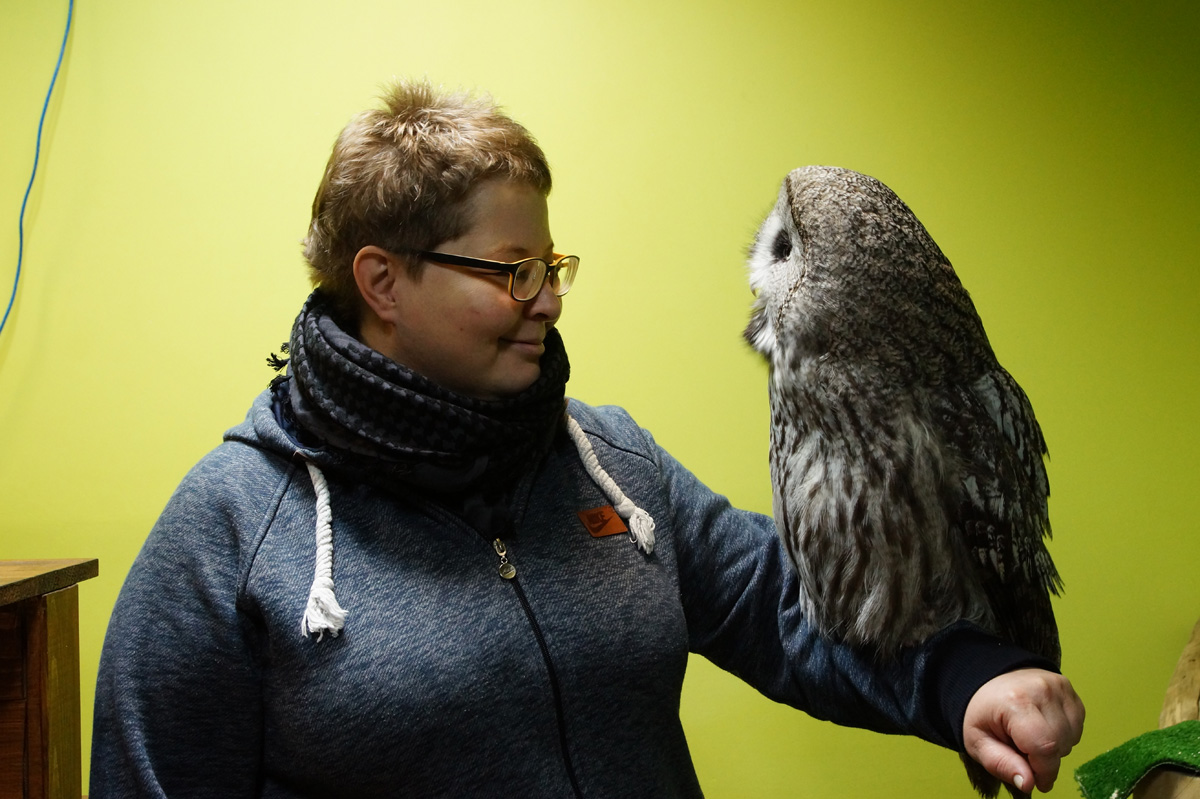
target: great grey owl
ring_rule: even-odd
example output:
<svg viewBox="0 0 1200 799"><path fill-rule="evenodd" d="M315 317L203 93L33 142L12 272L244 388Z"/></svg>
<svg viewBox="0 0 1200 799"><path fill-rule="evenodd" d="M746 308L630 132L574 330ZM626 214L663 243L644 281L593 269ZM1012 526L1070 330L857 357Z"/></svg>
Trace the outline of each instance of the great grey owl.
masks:
<svg viewBox="0 0 1200 799"><path fill-rule="evenodd" d="M1043 539L1050 536L1044 438L1025 393L996 360L974 305L942 252L906 204L877 179L838 167L805 167L787 175L776 204L758 232L749 255L750 282L757 295L745 337L770 363L770 462L777 529L798 572L804 609L823 633L869 649L882 658L964 618L1058 664L1061 650L1049 596L1062 586ZM995 796L1000 783L964 757L973 783L984 796Z"/></svg>

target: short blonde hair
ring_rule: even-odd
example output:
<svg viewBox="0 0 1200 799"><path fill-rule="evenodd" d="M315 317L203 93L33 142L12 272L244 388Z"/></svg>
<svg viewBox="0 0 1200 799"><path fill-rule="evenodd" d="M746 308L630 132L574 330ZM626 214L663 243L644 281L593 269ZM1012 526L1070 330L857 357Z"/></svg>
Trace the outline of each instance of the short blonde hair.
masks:
<svg viewBox="0 0 1200 799"><path fill-rule="evenodd" d="M468 93L446 93L423 81L398 81L388 86L381 98L385 108L359 113L346 125L336 141L313 204L311 224L303 245L312 283L321 286L347 318L358 320L362 303L352 272L354 257L363 246L374 245L409 259L410 269L419 263L412 252L433 249L440 243L464 234L472 223L464 199L481 180L497 177L523 182L548 195L552 176L543 152L526 129L502 112L489 96L476 97Z"/></svg>

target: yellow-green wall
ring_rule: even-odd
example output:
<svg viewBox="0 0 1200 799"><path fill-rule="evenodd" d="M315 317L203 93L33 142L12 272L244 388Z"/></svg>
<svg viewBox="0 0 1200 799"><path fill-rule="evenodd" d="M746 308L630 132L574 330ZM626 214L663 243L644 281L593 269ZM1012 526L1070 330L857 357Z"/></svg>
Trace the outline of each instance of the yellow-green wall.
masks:
<svg viewBox="0 0 1200 799"><path fill-rule="evenodd" d="M555 239L585 260L562 326L574 364L570 393L593 402L620 402L705 480L743 506L769 510L765 369L739 340L750 300L741 264L745 246L787 169L812 162L847 166L879 176L913 206L971 289L1000 358L1032 397L1051 449L1053 552L1068 587L1057 607L1068 671L1090 708L1085 738L1065 769L1154 726L1165 683L1200 607L1197 481L1200 178L1200 14L1190 2L768 2L392 2L79 0L72 39L46 128L41 169L27 218L26 269L14 317L0 339L0 558L99 556L102 576L81 587L84 701L88 708L106 616L139 545L178 479L241 415L271 375L263 360L283 339L307 289L298 246L313 193L335 133L394 73L489 90L539 137L556 171L551 210ZM682 708L701 781L710 796L970 796L954 755L917 741L833 728L768 701L694 658ZM65 19L66 2L0 2L0 285L8 286L16 264L16 220L33 153L36 122Z"/></svg>

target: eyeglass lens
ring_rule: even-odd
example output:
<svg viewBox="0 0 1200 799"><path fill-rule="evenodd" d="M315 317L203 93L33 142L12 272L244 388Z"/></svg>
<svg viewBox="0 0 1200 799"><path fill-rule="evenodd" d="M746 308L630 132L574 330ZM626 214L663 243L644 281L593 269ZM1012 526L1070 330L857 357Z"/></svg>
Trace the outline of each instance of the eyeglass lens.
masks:
<svg viewBox="0 0 1200 799"><path fill-rule="evenodd" d="M570 256L561 260L556 267L550 268L542 259L531 259L521 263L513 276L512 293L515 298L521 301L532 299L540 291L544 281L548 279L552 291L559 296L565 295L572 285L579 259Z"/></svg>

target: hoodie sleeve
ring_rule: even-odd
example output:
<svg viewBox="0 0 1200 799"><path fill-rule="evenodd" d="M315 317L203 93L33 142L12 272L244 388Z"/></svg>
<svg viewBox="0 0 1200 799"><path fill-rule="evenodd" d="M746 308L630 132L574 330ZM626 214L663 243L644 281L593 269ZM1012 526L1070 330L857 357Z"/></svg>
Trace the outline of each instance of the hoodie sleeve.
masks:
<svg viewBox="0 0 1200 799"><path fill-rule="evenodd" d="M91 797L236 797L257 795L261 782L262 704L255 654L252 618L238 607L253 544L276 508L291 474L286 469L265 474L241 468L227 444L203 460L181 483L151 532L121 589L104 641L96 693L90 788Z"/></svg>
<svg viewBox="0 0 1200 799"><path fill-rule="evenodd" d="M769 516L734 509L725 498L711 491L666 452L659 449L661 468L674 512L673 529L681 592L692 650L741 678L773 700L791 705L821 719L882 732L911 734L961 752L963 718L968 701L978 688L997 675L1023 666L1055 667L1037 656L1004 643L967 624L954 625L920 646L904 649L894 659L880 664L867 652L824 638L809 624L800 607L798 581Z"/></svg>

